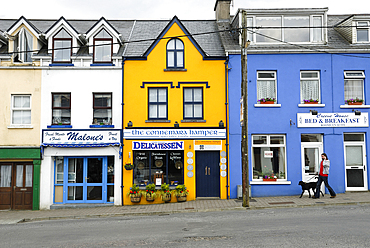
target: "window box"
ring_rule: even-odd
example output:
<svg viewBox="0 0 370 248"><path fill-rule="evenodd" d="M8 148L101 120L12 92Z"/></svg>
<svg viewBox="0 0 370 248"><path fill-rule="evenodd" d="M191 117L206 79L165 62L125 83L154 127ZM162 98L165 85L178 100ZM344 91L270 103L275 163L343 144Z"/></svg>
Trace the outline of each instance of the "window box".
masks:
<svg viewBox="0 0 370 248"><path fill-rule="evenodd" d="M363 103L361 102L348 102L348 105L363 105Z"/></svg>
<svg viewBox="0 0 370 248"><path fill-rule="evenodd" d="M318 104L318 102L304 102L304 104Z"/></svg>
<svg viewBox="0 0 370 248"><path fill-rule="evenodd" d="M274 101L264 101L266 102L260 101L260 104L274 104Z"/></svg>
<svg viewBox="0 0 370 248"><path fill-rule="evenodd" d="M277 181L277 179L275 178L263 178L263 181Z"/></svg>

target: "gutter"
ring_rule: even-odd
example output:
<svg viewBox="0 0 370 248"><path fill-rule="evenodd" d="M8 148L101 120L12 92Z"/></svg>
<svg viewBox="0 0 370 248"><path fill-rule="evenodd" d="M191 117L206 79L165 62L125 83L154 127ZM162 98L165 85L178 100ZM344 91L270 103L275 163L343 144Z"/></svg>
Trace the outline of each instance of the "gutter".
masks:
<svg viewBox="0 0 370 248"><path fill-rule="evenodd" d="M226 136L226 170L227 174L226 179L226 187L227 199L229 199L229 150L228 133L229 135L228 128L228 66L229 58L227 53L227 55L224 65L225 63L225 127L227 131Z"/></svg>

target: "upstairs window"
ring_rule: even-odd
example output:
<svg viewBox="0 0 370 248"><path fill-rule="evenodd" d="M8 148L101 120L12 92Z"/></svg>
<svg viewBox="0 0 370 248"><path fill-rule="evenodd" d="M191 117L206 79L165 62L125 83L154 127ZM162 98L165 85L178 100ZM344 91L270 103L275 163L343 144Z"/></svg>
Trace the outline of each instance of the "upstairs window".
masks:
<svg viewBox="0 0 370 248"><path fill-rule="evenodd" d="M301 71L300 74L300 83L301 99L301 103L305 103L305 102L313 100L318 102L319 104L320 102L320 76L318 71Z"/></svg>
<svg viewBox="0 0 370 248"><path fill-rule="evenodd" d="M104 29L102 29L94 38L94 63L112 63L112 55L113 39L111 35Z"/></svg>
<svg viewBox="0 0 370 248"><path fill-rule="evenodd" d="M21 28L17 35L16 36L14 42L14 53L15 51L14 57L14 61L17 62L21 62L23 63L28 62L32 62L32 57L31 59L33 47L33 37L25 28Z"/></svg>
<svg viewBox="0 0 370 248"><path fill-rule="evenodd" d="M65 29L61 29L53 38L53 62L60 63L69 63L71 62L72 48L72 37Z"/></svg>
<svg viewBox="0 0 370 248"><path fill-rule="evenodd" d="M11 121L12 119L12 124L31 124L31 96L29 95L12 95L12 116Z"/></svg>
<svg viewBox="0 0 370 248"><path fill-rule="evenodd" d="M93 93L93 124L97 124L110 125L112 124L112 94L110 93Z"/></svg>
<svg viewBox="0 0 370 248"><path fill-rule="evenodd" d="M180 68L178 69L184 68L184 46L183 42L179 39L171 39L167 44L167 68L175 68L173 69Z"/></svg>
<svg viewBox="0 0 370 248"><path fill-rule="evenodd" d="M347 71L345 72L344 73L344 92L345 102L348 104L352 102L360 102L363 104L364 100L365 102L364 95L364 82L365 76L363 71Z"/></svg>
<svg viewBox="0 0 370 248"><path fill-rule="evenodd" d="M55 125L70 125L71 123L71 94L69 93L52 93L52 124Z"/></svg>
<svg viewBox="0 0 370 248"><path fill-rule="evenodd" d="M168 103L167 92L167 88L149 88L148 91L149 98L148 103L149 103L148 110L149 120L153 120L158 119L166 120L167 118L167 109Z"/></svg>
<svg viewBox="0 0 370 248"><path fill-rule="evenodd" d="M184 119L203 119L203 88L184 88Z"/></svg>
<svg viewBox="0 0 370 248"><path fill-rule="evenodd" d="M369 22L365 21L361 21L357 22L356 32L357 36L357 42L369 42Z"/></svg>
<svg viewBox="0 0 370 248"><path fill-rule="evenodd" d="M276 72L272 71L260 71L262 72L257 72L257 98L259 102L263 101L263 99L272 99L277 100L276 81Z"/></svg>

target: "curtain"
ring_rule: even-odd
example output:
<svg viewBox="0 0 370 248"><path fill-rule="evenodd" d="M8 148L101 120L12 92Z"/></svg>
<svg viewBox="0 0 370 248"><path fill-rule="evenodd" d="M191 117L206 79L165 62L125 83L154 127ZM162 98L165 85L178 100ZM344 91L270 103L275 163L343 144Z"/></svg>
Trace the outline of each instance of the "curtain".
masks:
<svg viewBox="0 0 370 248"><path fill-rule="evenodd" d="M257 81L257 100L258 100L262 98L274 98L276 99L275 80L261 80Z"/></svg>
<svg viewBox="0 0 370 248"><path fill-rule="evenodd" d="M303 104L303 100L308 100L310 99L319 100L319 84L318 80L302 80L301 83L301 101Z"/></svg>
<svg viewBox="0 0 370 248"><path fill-rule="evenodd" d="M4 165L0 167L0 187L11 187L11 170L12 166L10 165Z"/></svg>
<svg viewBox="0 0 370 248"><path fill-rule="evenodd" d="M25 187L32 187L32 173L33 175L32 170L33 166L31 165L26 165L26 178Z"/></svg>
<svg viewBox="0 0 370 248"><path fill-rule="evenodd" d="M358 79L356 80L345 80L344 83L344 88L345 100L353 99L360 98L358 99L363 99L363 81L362 79Z"/></svg>
<svg viewBox="0 0 370 248"><path fill-rule="evenodd" d="M22 165L17 165L16 178L16 187L23 187L23 170L24 166Z"/></svg>

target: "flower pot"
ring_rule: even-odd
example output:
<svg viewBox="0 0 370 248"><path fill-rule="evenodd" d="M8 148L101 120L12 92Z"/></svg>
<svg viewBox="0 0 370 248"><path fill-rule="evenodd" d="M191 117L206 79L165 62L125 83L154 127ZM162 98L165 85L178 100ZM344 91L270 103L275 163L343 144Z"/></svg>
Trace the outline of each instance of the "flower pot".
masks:
<svg viewBox="0 0 370 248"><path fill-rule="evenodd" d="M162 195L162 200L165 202L170 202L171 200L171 194L164 194L166 195Z"/></svg>
<svg viewBox="0 0 370 248"><path fill-rule="evenodd" d="M186 202L187 200L187 196L186 195L184 196L176 196L177 198L177 202Z"/></svg>
<svg viewBox="0 0 370 248"><path fill-rule="evenodd" d="M318 102L304 102L304 104L318 104Z"/></svg>
<svg viewBox="0 0 370 248"><path fill-rule="evenodd" d="M125 169L128 170L132 170L133 168L133 166L129 165L124 165Z"/></svg>
<svg viewBox="0 0 370 248"><path fill-rule="evenodd" d="M274 178L263 178L263 181L275 181L278 179Z"/></svg>
<svg viewBox="0 0 370 248"><path fill-rule="evenodd" d="M153 202L155 200L153 196L148 194L146 197L146 201L151 202Z"/></svg>
<svg viewBox="0 0 370 248"><path fill-rule="evenodd" d="M260 104L274 104L274 101L264 101L266 102L261 101Z"/></svg>
<svg viewBox="0 0 370 248"><path fill-rule="evenodd" d="M141 199L141 195L139 196L130 196L131 202L134 203L140 203Z"/></svg>
<svg viewBox="0 0 370 248"><path fill-rule="evenodd" d="M363 102L348 102L348 105L363 105Z"/></svg>

